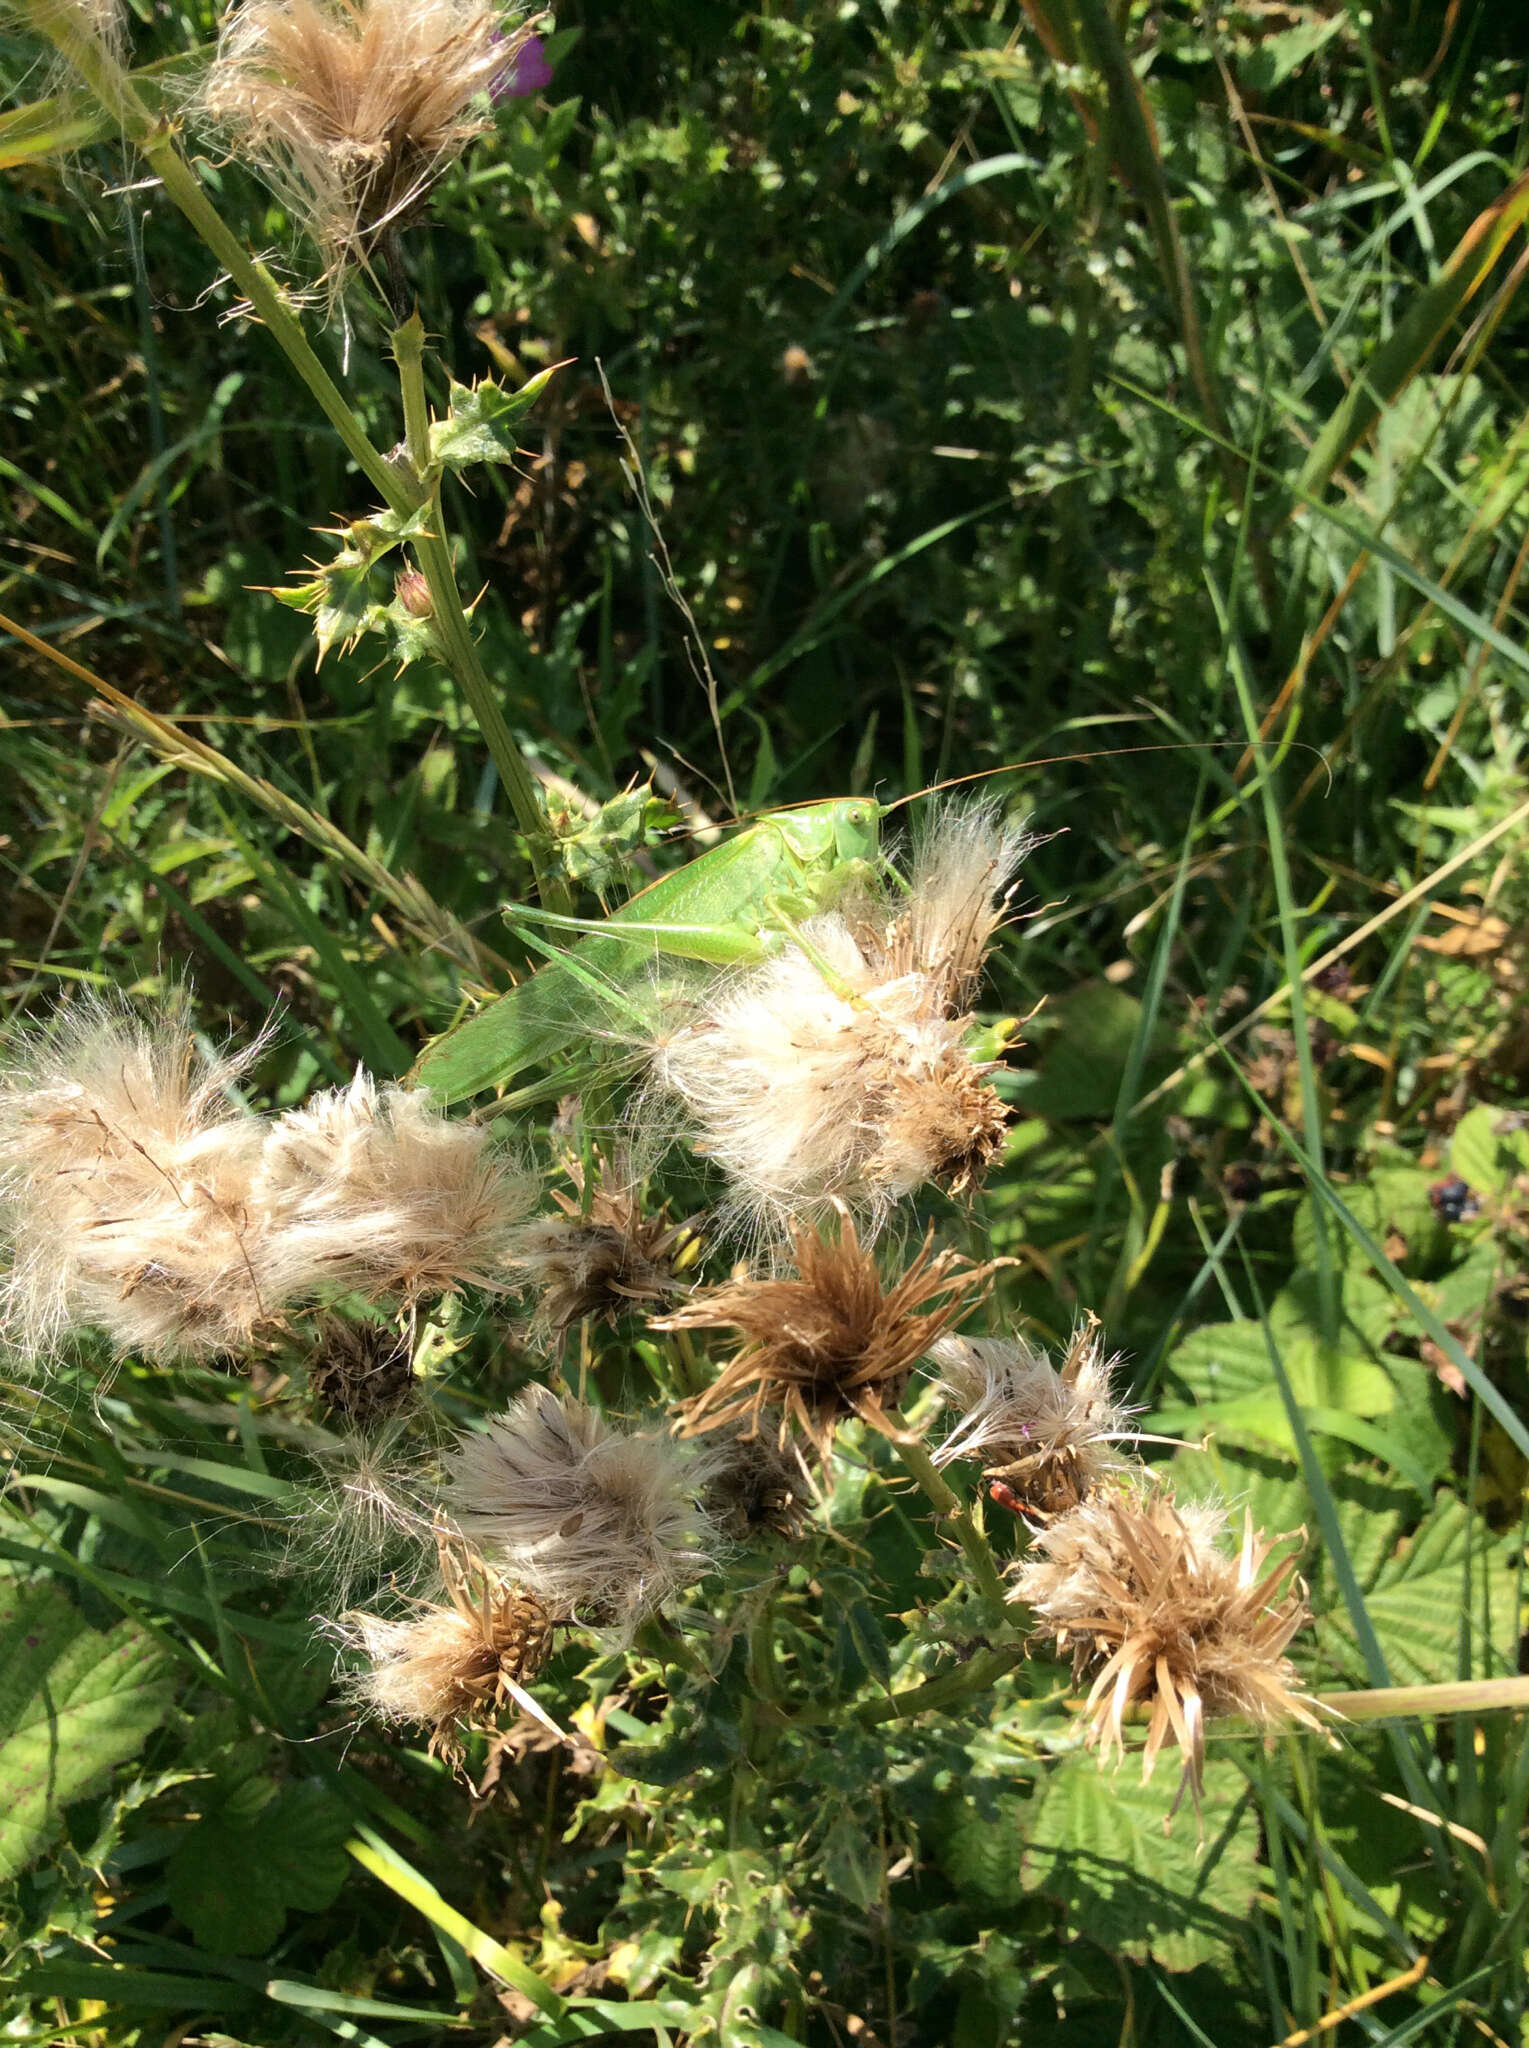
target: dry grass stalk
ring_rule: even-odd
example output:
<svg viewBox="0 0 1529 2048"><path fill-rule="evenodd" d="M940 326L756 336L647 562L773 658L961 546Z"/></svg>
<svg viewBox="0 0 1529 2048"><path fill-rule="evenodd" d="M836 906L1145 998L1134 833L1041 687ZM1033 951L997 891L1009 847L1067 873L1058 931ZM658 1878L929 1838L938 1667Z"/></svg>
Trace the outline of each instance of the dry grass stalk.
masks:
<svg viewBox="0 0 1529 2048"><path fill-rule="evenodd" d="M1269 1729L1295 1719L1310 1727L1321 1726L1313 1704L1299 1692L1285 1650L1308 1617L1303 1584L1295 1577L1296 1549L1269 1565L1279 1545L1299 1537L1267 1538L1246 1518L1242 1542L1234 1556L1218 1547L1226 1520L1224 1509L1201 1503L1176 1503L1168 1487L1152 1479L1139 1487L1105 1487L1039 1531L1031 1554L1016 1571L1016 1598L1033 1609L1035 1632L1071 1652L1077 1677L1095 1671L1087 1702L1089 1737L1105 1755L1124 1752L1125 1715L1134 1705L1150 1708L1143 1759L1143 1779L1150 1776L1159 1753L1171 1740L1183 1751L1186 1782L1196 1791L1202 1774L1206 1721L1218 1715L1238 1713Z"/></svg>
<svg viewBox="0 0 1529 2048"><path fill-rule="evenodd" d="M784 1235L794 1217L822 1215L837 1201L874 1228L898 1201L929 1180L958 1195L978 1183L1001 1151L1008 1112L963 1043L974 1023L969 1008L991 940L1004 911L1006 879L1025 842L987 805L944 813L916 855L906 893L867 884L834 910L807 920L778 952L755 968L722 974L682 1005L670 1000L650 1052L651 1084L637 1110L639 1124L663 1124L666 1108L677 1109L697 1151L716 1161L731 1185L730 1218L769 1238Z"/></svg>
<svg viewBox="0 0 1529 2048"><path fill-rule="evenodd" d="M1127 1469L1118 1445L1138 1438L1129 1411L1118 1403L1114 1390L1115 1360L1105 1357L1095 1318L1080 1323L1060 1370L1026 1344L995 1339L942 1338L931 1355L941 1370L941 1392L962 1416L934 1455L937 1466L961 1459L979 1459L994 1499L1031 1519L1044 1520L1072 1510L1100 1484Z"/></svg>
<svg viewBox="0 0 1529 2048"><path fill-rule="evenodd" d="M484 0L245 0L226 15L217 56L201 93L201 110L219 127L231 151L262 174L317 243L332 282L406 224L440 174L487 125L488 96L513 67L532 30L528 22L506 35L498 9Z"/></svg>
<svg viewBox="0 0 1529 2048"><path fill-rule="evenodd" d="M443 1533L438 1536L440 1573L444 1600L416 1600L406 1619L359 1612L345 1615L338 1626L342 1640L363 1652L369 1665L351 1680L352 1696L384 1721L429 1727L429 1751L461 1764L466 1730L491 1728L498 1713L509 1703L544 1718L525 1689L543 1669L561 1618L534 1594L498 1578L476 1554Z"/></svg>
<svg viewBox="0 0 1529 2048"><path fill-rule="evenodd" d="M836 1424L852 1414L890 1434L899 1427L888 1412L900 1401L913 1367L951 1325L985 1295L1000 1262L977 1266L953 1250L934 1251L932 1230L906 1268L888 1285L873 1252L862 1244L848 1211L841 1208L837 1237L798 1225L791 1232L797 1276L746 1277L698 1293L678 1312L654 1323L661 1330L721 1329L737 1331L742 1343L711 1386L684 1405L685 1434L735 1426L757 1435L765 1409L778 1410L777 1435L783 1448L794 1429L806 1436L821 1458L829 1454Z"/></svg>
<svg viewBox="0 0 1529 2048"><path fill-rule="evenodd" d="M481 1432L462 1439L448 1462L446 1505L461 1530L505 1571L556 1609L628 1634L645 1615L711 1568L717 1533L696 1499L709 1477L707 1462L661 1431L630 1431L617 1427L588 1406L535 1386Z"/></svg>

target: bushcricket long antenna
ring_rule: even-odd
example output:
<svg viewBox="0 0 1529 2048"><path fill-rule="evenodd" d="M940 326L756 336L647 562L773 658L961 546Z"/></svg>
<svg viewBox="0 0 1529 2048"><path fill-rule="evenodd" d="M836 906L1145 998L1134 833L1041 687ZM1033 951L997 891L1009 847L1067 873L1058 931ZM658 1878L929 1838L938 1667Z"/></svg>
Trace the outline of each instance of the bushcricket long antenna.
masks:
<svg viewBox="0 0 1529 2048"><path fill-rule="evenodd" d="M1165 751L1177 753L1226 750L1230 747L1249 752L1249 742L1240 739L1217 742L1168 742L1118 748L1099 749L1022 761L948 778L910 793L877 808L883 817L921 798L952 788L1002 775L1053 765L1062 765L1096 759ZM1309 743L1294 742L1292 748L1310 752L1326 764L1326 755ZM1254 747L1277 746L1279 742L1256 742Z"/></svg>
<svg viewBox="0 0 1529 2048"><path fill-rule="evenodd" d="M729 805L736 811L737 798L722 727L717 683L697 620L677 581L637 448L618 413L602 362L596 357L596 365L609 413L622 445L621 467L652 536L651 558L665 590L681 616L687 629L684 644L691 669L705 696L721 760Z"/></svg>

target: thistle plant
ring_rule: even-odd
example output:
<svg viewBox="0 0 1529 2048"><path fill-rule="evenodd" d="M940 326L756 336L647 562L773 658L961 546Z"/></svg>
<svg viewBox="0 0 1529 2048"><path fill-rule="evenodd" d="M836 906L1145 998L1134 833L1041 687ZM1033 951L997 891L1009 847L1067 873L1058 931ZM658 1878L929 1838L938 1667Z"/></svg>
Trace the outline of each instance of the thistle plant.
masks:
<svg viewBox="0 0 1529 2048"><path fill-rule="evenodd" d="M509 960L337 826L306 836L410 923L404 945L449 944L459 1013L391 1018L418 1064L273 1092L267 1063L289 1019L232 1048L198 1034L193 1001L76 1000L21 1036L0 1074L0 1333L31 1395L43 1399L71 1362L136 1375L190 1412L213 1370L281 1421L283 1509L289 1549L269 1570L309 1589L312 1639L334 1652L334 1716L380 1772L419 1745L463 1777L494 1771L529 1727L596 1778L590 1813L652 1819L662 1786L698 1787L714 1885L736 1914L748 2006L734 2031L716 1966L696 2003L726 2042L791 1996L781 1959L791 1902L764 1898L757 1874L784 1785L841 1775L884 1796L882 1739L901 1741L897 1785L921 1783L917 1742L957 1744L928 1778L956 1779L981 1742L1028 1788L1052 1770L1177 1759L1197 1805L1221 1734L1238 1754L1330 1726L1309 1676L1300 1531L1271 1526L1183 1483L1085 1300L1059 1349L1019 1313L1025 1220L984 1199L1022 1149L1011 1060L1019 1027L990 1010L991 969L1022 942L1028 824L991 796L931 802L903 851L880 842L882 805L857 798L772 815L693 861L672 864L645 786L607 801L563 776L550 817L529 745L512 730L446 527L447 485L509 468L548 379L469 381L435 360L411 292L411 239L431 234L431 197L464 152L492 148L496 105L546 77L538 18L509 21L484 0L245 0L227 14L200 88L166 121L144 107L111 8L17 0L180 208L338 434L357 471L356 502L326 509L319 556L270 595L311 620L316 660L371 639L399 669L438 667L476 720L489 767L472 829L493 835L496 780L517 828ZM312 295L286 293L214 204L187 145L220 150L262 180L312 247ZM397 371L396 438L378 447L309 339L318 322L340 331L347 366L374 344ZM115 728L206 769L170 721L123 700ZM874 1885L834 1850L839 1895L891 1922L887 1858ZM290 828L275 792L246 776L242 790ZM654 1859L689 1905L707 1888ZM1126 1305L1139 1267L1124 1265L1110 1300ZM682 1973L681 1943L652 1968Z"/></svg>
<svg viewBox="0 0 1529 2048"><path fill-rule="evenodd" d="M361 1659L352 1696L392 1726L418 1722L441 1752L461 1758L466 1730L529 1698L559 1630L631 1645L645 1628L697 1626L696 1595L760 1539L807 1543L810 1516L830 1510L846 1430L925 1496L1000 1644L1021 1648L1032 1625L1011 1596L983 1509L1013 1509L1005 1540L1032 1529L1046 1556L1013 1581L1042 1635L1112 1650L1111 1739L1143 1686L1131 1619L1093 1611L1137 1599L1117 1570L1066 1599L1052 1583L1078 1515L1129 1537L1130 1420L1089 1326L1058 1373L1023 1343L958 1329L984 1312L1006 1263L940 1246L931 1222L910 1251L894 1224L921 1189L968 1200L1002 1153L1009 1114L975 1009L1031 840L994 800L950 800L929 811L901 865L877 850L869 805L847 820L872 857L833 846L823 884L797 898L762 890L754 936L728 945L677 925L655 928L661 966L619 991L556 915L572 901L539 800L478 656L442 522L444 477L516 457L514 430L543 387L448 381L448 407L431 415L424 324L407 307L407 247L447 166L491 130L493 108L541 46L478 0L246 0L225 18L215 58L184 120L270 184L314 246L327 309L353 340L352 294L381 302L400 379L401 439L377 451L302 337L299 314L213 211L174 134L145 116L113 41L88 9L34 15L158 173L323 406L383 503L354 509L311 574L273 593L313 619L318 654L379 633L400 667L430 659L455 675L503 779L553 919L540 950L626 1057L597 1092L605 1144L564 1163L575 1191L544 1199L531 1128L448 1109L427 1089L366 1074L276 1114L244 1106L261 1042L234 1056L193 1048L186 1019L80 1007L27 1048L6 1079L8 1322L19 1348L46 1358L72 1335L100 1330L119 1354L246 1361L297 1342L315 1410L358 1439L354 1481L315 1487L315 1529L370 1517L416 1554L387 1573L405 1605L347 1608L327 1625ZM495 1308L522 1300L544 1351L531 1384L496 1415L443 1441L429 1415L433 1381L414 1357L420 1316L462 1294ZM1225 1658L1158 1687L1147 1756L1174 1734L1199 1768L1202 1713L1282 1704L1280 1656L1299 1615L1244 1571L1234 1587L1245 1636L1265 1651L1269 1678L1228 1677ZM566 1347L598 1318L617 1331L647 1327L661 1407L629 1420L568 1392L557 1377ZM678 1137L708 1176L712 1208L676 1224L660 1184ZM946 1477L969 1467L988 1494L962 1500ZM932 1454L925 1437L942 1403L958 1415ZM724 1278L706 1269L740 1243L747 1256ZM1179 1568L1212 1572L1203 1541Z"/></svg>

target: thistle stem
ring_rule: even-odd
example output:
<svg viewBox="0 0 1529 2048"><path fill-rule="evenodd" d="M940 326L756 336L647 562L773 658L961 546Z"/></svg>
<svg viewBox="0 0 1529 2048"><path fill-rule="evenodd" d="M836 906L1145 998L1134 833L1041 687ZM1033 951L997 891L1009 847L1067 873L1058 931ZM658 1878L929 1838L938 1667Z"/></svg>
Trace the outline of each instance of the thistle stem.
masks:
<svg viewBox="0 0 1529 2048"><path fill-rule="evenodd" d="M1008 1612L1009 1602L989 1545L966 1508L940 1474L926 1450L906 1430L893 1441L904 1466L938 1515L952 1524L958 1540L984 1596L1001 1612Z"/></svg>
<svg viewBox="0 0 1529 2048"><path fill-rule="evenodd" d="M394 511L409 512L416 500L370 440L354 412L315 353L267 269L245 249L222 220L174 142L169 124L151 113L135 90L128 74L101 41L68 9L34 4L24 9L36 28L52 42L115 123L148 160L165 191L237 285L339 435L349 454Z"/></svg>
<svg viewBox="0 0 1529 2048"><path fill-rule="evenodd" d="M450 548L445 539L440 480L436 481L430 493L428 530L412 542L431 594L436 639L442 658L459 683L488 747L528 850L543 906L564 912L572 905L562 878L549 867L546 819L536 786L500 708L498 698L480 660L459 592ZM398 366L410 465L421 477L430 471L429 421L423 369L425 330L417 310L392 335L392 349Z"/></svg>
<svg viewBox="0 0 1529 2048"><path fill-rule="evenodd" d="M109 50L67 10L34 4L27 12L152 167L165 191L228 273L336 431L347 451L393 513L406 515L418 508L424 487L395 468L373 444L353 410L320 361L267 269L245 249L226 225L175 144L168 124L152 115ZM544 904L565 909L569 900L560 880L547 872L547 835L539 797L479 659L463 610L448 547L440 536L439 488L430 499L432 535L418 542L419 559L435 604L441 656L457 679L480 728L526 842ZM424 330L416 315L395 335L412 466L421 474L428 461L428 425L422 368ZM400 353L399 337L411 337Z"/></svg>
<svg viewBox="0 0 1529 2048"><path fill-rule="evenodd" d="M1024 1659L1026 1646L1017 1644L979 1651L962 1664L923 1683L868 1702L856 1710L856 1717L863 1725L872 1726L946 1707L972 1694L986 1691Z"/></svg>

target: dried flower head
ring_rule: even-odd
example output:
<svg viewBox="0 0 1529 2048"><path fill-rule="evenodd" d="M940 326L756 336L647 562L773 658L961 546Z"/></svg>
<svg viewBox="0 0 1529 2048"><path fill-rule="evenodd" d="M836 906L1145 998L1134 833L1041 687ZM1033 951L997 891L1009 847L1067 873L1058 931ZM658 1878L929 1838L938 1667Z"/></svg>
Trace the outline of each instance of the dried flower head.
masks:
<svg viewBox="0 0 1529 2048"><path fill-rule="evenodd" d="M627 1633L648 1613L711 1568L716 1532L696 1500L708 1477L707 1464L664 1432L621 1430L590 1407L534 1386L481 1433L463 1438L448 1461L445 1505L459 1527L493 1562L554 1607Z"/></svg>
<svg viewBox="0 0 1529 2048"><path fill-rule="evenodd" d="M890 977L914 972L932 983L943 1012L953 1018L970 1010L992 942L1007 914L1017 865L1035 842L1023 825L1007 820L998 804L985 799L944 804L930 812L915 837L912 860L898 897L873 902L862 906L861 944Z"/></svg>
<svg viewBox="0 0 1529 2048"><path fill-rule="evenodd" d="M1088 1699L1090 1737L1104 1753L1124 1751L1124 1714L1134 1705L1150 1706L1142 1775L1150 1776L1160 1750L1171 1738L1184 1752L1186 1780L1197 1789L1202 1768L1205 1721L1212 1716L1235 1712L1269 1728L1292 1718L1320 1726L1312 1703L1298 1692L1285 1649L1308 1617L1294 1549L1266 1570L1270 1556L1287 1538L1267 1539L1247 1519L1239 1552L1229 1556L1217 1543L1226 1525L1226 1511L1211 1503L1176 1503L1168 1487L1154 1480L1140 1486L1101 1488L1038 1532L1032 1552L1016 1572L1016 1597L1032 1608L1036 1633L1071 1651L1078 1677L1097 1665Z"/></svg>
<svg viewBox="0 0 1529 2048"><path fill-rule="evenodd" d="M553 1339L586 1317L598 1317L613 1325L624 1315L672 1296L679 1285L674 1262L694 1236L692 1222L671 1223L665 1213L644 1217L638 1195L619 1172L603 1170L586 1203L555 1190L552 1197L562 1214L534 1219L516 1231L508 1261L536 1298L534 1329ZM582 1197L586 1183L581 1161L569 1159L566 1167Z"/></svg>
<svg viewBox="0 0 1529 2048"><path fill-rule="evenodd" d="M372 254L383 237L403 225L444 170L487 124L488 96L514 66L531 30L526 25L507 35L496 7L483 0L244 0L226 16L218 51L201 94L202 109L221 129L233 153L255 167L314 237L332 280Z"/></svg>
<svg viewBox="0 0 1529 2048"><path fill-rule="evenodd" d="M660 1003L661 1022L649 1052L651 1082L635 1113L639 1126L662 1124L666 1105L676 1106L698 1152L715 1160L732 1185L731 1215L769 1237L781 1235L791 1217L819 1215L837 1200L875 1227L895 1202L930 1180L957 1195L978 1182L1002 1148L1007 1111L964 1044L974 1021L968 1011L987 948L1002 912L1003 888L1024 841L984 806L942 815L916 855L905 893L895 884L860 889L836 909L805 921L778 952L754 968L718 975L696 995Z"/></svg>
<svg viewBox="0 0 1529 2048"><path fill-rule="evenodd" d="M427 1090L379 1084L361 1071L348 1087L324 1093L277 1119L264 1146L254 1193L279 1235L284 1258L312 1284L416 1301L466 1286L502 1291L514 1232L536 1200L536 1185L480 1121L447 1117Z"/></svg>
<svg viewBox="0 0 1529 2048"><path fill-rule="evenodd" d="M712 1474L703 1496L703 1504L727 1536L743 1541L765 1529L792 1541L801 1533L808 1500L799 1459L792 1458L775 1440L745 1433L741 1424L719 1428L708 1440L713 1455Z"/></svg>
<svg viewBox="0 0 1529 2048"><path fill-rule="evenodd" d="M960 1412L960 1419L934 1455L937 1466L959 1459L979 1459L996 1499L1030 1517L1046 1519L1074 1508L1102 1481L1126 1468L1118 1444L1138 1439L1129 1410L1119 1404L1114 1391L1115 1360L1105 1356L1095 1319L1080 1324L1059 1371L1024 1342L943 1337L932 1351L946 1401Z"/></svg>
<svg viewBox="0 0 1529 2048"><path fill-rule="evenodd" d="M368 1666L353 1677L350 1690L357 1701L387 1722L421 1724L431 1729L429 1750L456 1764L462 1759L466 1729L486 1727L508 1702L535 1710L525 1690L545 1665L560 1618L535 1595L502 1580L466 1547L442 1537L438 1557L445 1600L415 1600L406 1619L353 1611L337 1624L342 1642L363 1652Z"/></svg>
<svg viewBox="0 0 1529 2048"><path fill-rule="evenodd" d="M154 1357L205 1356L246 1347L257 1329L277 1319L286 1294L264 1218L251 1196L251 1181L263 1138L262 1121L239 1106L234 1087L261 1047L258 1040L237 1054L209 1050L194 1037L184 998L151 1024L120 1004L91 999L72 1002L46 1028L23 1039L12 1065L0 1077L0 1229L10 1261L0 1289L0 1331L22 1356L47 1357L76 1329L101 1329L120 1353L137 1350Z"/></svg>
<svg viewBox="0 0 1529 2048"><path fill-rule="evenodd" d="M317 1401L353 1427L364 1428L393 1416L410 1403L416 1388L409 1334L386 1324L326 1315L317 1326L315 1347L307 1365L308 1386Z"/></svg>
<svg viewBox="0 0 1529 2048"><path fill-rule="evenodd" d="M886 1411L900 1400L912 1368L944 1331L986 1293L998 1262L978 1266L952 1250L934 1251L932 1229L907 1267L888 1284L872 1251L861 1243L849 1214L842 1210L836 1238L797 1225L792 1234L797 1277L736 1275L729 1283L697 1293L680 1311L654 1324L658 1329L732 1329L743 1341L712 1385L685 1405L686 1434L737 1424L756 1434L765 1407L778 1409L778 1439L783 1447L795 1426L826 1458L837 1422L853 1414L884 1431L898 1427Z"/></svg>

